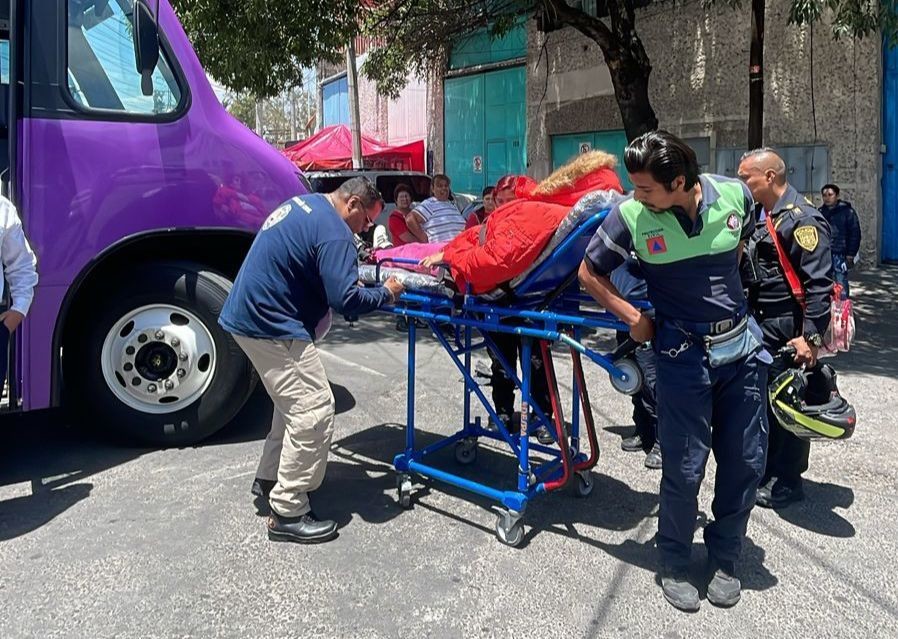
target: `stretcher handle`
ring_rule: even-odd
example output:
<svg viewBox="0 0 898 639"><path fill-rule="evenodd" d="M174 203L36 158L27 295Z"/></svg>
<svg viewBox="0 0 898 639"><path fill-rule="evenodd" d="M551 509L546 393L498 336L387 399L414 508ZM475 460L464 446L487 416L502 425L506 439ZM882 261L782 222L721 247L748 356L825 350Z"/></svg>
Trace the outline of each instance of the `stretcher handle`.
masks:
<svg viewBox="0 0 898 639"><path fill-rule="evenodd" d="M641 345L640 343L632 339L632 337L628 337L625 341L616 348L610 355L610 359L614 362L638 349ZM655 316L655 310L650 308L643 313L643 314L654 320Z"/></svg>
<svg viewBox="0 0 898 639"><path fill-rule="evenodd" d="M617 346L610 354L610 358L613 363L635 351L640 347L640 343L629 337L624 342Z"/></svg>
<svg viewBox="0 0 898 639"><path fill-rule="evenodd" d="M581 355L576 349L570 348L577 389L581 398L584 417L584 422L590 447L590 458L575 465L574 471L584 471L592 469L598 462L600 451L593 413L583 370Z"/></svg>
<svg viewBox="0 0 898 639"><path fill-rule="evenodd" d="M556 440L560 449L563 473L561 477L552 481L545 482L545 491L553 491L566 487L572 477L572 463L568 439L565 430L564 419L560 402L552 355L546 340L540 340L540 349L553 411L553 419L556 435ZM529 362L524 362L523 366L528 366Z"/></svg>
<svg viewBox="0 0 898 639"><path fill-rule="evenodd" d="M380 268L383 263L403 264L416 265L420 265L420 260L412 258L392 257L394 258L385 258L377 260L376 265L375 281L379 283L380 281Z"/></svg>

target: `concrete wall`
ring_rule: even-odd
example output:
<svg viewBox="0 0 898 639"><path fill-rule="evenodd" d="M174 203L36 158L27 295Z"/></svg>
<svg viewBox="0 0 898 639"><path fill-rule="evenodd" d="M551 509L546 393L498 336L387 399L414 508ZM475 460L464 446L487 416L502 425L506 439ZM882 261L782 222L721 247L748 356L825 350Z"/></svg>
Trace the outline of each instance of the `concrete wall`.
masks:
<svg viewBox="0 0 898 639"><path fill-rule="evenodd" d="M880 47L878 39L834 41L826 24L816 26L813 35L813 68L810 29L786 25L788 0L768 0L765 42L765 143L771 145L827 145L830 154L831 180L841 186L844 198L853 202L861 217L864 238L862 253L878 257L880 206ZM747 142L749 23L748 4L737 10L722 8L705 11L697 0L682 2L659 2L637 12L637 28L652 63L650 97L661 126L683 137L711 136L712 158L715 148L744 147ZM551 170L551 135L623 128L608 72L597 44L570 28L547 34L537 33L531 20L528 29L528 85L527 90L529 171L535 178L545 177ZM812 67L814 96L811 101Z"/></svg>

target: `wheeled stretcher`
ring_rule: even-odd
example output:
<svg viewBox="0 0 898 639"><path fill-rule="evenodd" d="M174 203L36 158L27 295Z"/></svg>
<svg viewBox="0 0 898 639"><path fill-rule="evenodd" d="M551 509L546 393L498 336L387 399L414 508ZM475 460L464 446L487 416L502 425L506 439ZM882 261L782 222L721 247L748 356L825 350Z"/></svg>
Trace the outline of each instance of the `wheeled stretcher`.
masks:
<svg viewBox="0 0 898 639"><path fill-rule="evenodd" d="M590 297L581 294L576 275L589 241L609 211L607 202L588 207L561 227L533 267L501 291L485 296L461 295L448 289L436 278L381 265L362 267L361 278L373 283L404 272L407 289L396 304L383 310L413 320L423 320L461 373L464 381L463 417L459 431L421 449L416 444L416 406L415 401L416 345L419 330L415 321L408 321L408 368L406 448L394 457L399 503L407 509L411 505L414 475L437 480L492 499L503 506L495 528L500 542L516 547L524 538L522 519L529 501L540 494L559 490L574 482L577 495L586 497L593 490L589 472L599 460L599 445L582 364L583 356L608 371L613 388L630 395L638 391L643 381L639 367L625 354L636 345L629 343L612 352L601 353L583 344L582 337L585 329L627 330L625 324L593 305ZM481 437L505 442L517 460L516 490L507 490L475 481L429 463L436 452L454 445L455 459L461 466L475 463ZM488 348L521 393L520 426L506 426L472 371L472 354ZM542 355L552 411L551 420L532 398L531 366L523 364L520 378L517 374L517 361L507 361L489 335L506 332L522 337L522 362L530 362L534 351ZM559 394L551 345L557 343L567 347L574 371L568 428ZM530 439L539 427L546 426L556 442L548 447ZM472 414L472 397L482 405L494 427L490 429Z"/></svg>

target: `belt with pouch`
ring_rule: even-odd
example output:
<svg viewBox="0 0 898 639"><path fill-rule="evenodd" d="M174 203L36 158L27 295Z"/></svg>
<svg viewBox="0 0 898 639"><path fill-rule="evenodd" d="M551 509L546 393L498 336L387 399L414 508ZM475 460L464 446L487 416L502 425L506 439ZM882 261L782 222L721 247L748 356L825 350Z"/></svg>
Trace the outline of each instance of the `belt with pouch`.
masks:
<svg viewBox="0 0 898 639"><path fill-rule="evenodd" d="M745 312L741 312L730 317L720 320L712 322L692 322L677 320L672 320L671 323L683 331L691 335L704 337L709 336L715 337L729 334L742 325L743 331L747 321L747 316Z"/></svg>
<svg viewBox="0 0 898 639"><path fill-rule="evenodd" d="M674 324L685 334L683 343L678 347L660 351L664 355L673 359L678 357L681 353L687 350L692 343L701 343L708 358L709 365L715 368L742 358L761 345L750 333L748 316L743 314L739 319L730 318L705 325L706 329L703 333L688 331L693 327L699 328L701 325L678 322Z"/></svg>
<svg viewBox="0 0 898 639"><path fill-rule="evenodd" d="M719 324L723 327L729 327L719 332L706 334L702 336L706 349L726 342L742 334L748 327L748 316L744 315L737 323L732 320L724 320L730 324Z"/></svg>

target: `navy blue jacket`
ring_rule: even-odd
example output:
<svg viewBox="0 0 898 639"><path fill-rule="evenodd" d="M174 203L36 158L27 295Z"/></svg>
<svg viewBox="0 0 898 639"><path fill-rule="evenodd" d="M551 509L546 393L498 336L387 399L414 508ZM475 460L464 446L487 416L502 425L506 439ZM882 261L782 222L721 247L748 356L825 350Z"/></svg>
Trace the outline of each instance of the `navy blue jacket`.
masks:
<svg viewBox="0 0 898 639"><path fill-rule="evenodd" d="M318 193L293 198L274 211L263 224L240 270L219 317L219 324L232 334L253 338L314 340L315 328L331 308L341 314L354 316L375 310L390 300L390 292L384 287L364 288L359 285L357 255L352 231L325 197Z"/></svg>
<svg viewBox="0 0 898 639"><path fill-rule="evenodd" d="M861 234L858 216L850 203L839 200L833 207L821 206L819 210L829 224L831 233L831 253L842 256L855 256L860 249Z"/></svg>

